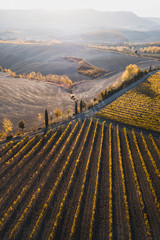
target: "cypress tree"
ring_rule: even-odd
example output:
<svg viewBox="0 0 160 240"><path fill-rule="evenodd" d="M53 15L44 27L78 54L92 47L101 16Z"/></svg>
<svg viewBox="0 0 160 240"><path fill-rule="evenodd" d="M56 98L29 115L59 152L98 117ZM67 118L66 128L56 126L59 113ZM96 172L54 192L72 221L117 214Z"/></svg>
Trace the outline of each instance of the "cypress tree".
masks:
<svg viewBox="0 0 160 240"><path fill-rule="evenodd" d="M152 69L152 66L150 65L149 71L153 70Z"/></svg>
<svg viewBox="0 0 160 240"><path fill-rule="evenodd" d="M77 100L75 103L75 114L79 113L78 112L78 109Z"/></svg>
<svg viewBox="0 0 160 240"><path fill-rule="evenodd" d="M81 99L80 104L80 112L82 112L83 108L83 101Z"/></svg>
<svg viewBox="0 0 160 240"><path fill-rule="evenodd" d="M47 129L48 125L48 112L46 108L45 113L45 126Z"/></svg>

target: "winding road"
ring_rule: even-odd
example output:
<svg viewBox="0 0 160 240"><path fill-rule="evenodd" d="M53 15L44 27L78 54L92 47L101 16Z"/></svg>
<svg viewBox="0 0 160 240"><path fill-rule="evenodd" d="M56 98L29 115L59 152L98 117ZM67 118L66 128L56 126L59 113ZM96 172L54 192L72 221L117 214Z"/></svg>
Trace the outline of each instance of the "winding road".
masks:
<svg viewBox="0 0 160 240"><path fill-rule="evenodd" d="M93 119L99 119L100 122L106 121L106 123L112 123L113 125L117 125L117 124L121 127L125 127L128 129L136 129L134 130L141 132L143 129L143 133L146 134L152 133L153 136L158 137L159 137L159 133L157 132L151 131L136 127L124 124L119 123L111 120L108 120L104 118L100 118L95 114L97 113L103 108L131 89L135 87L146 80L148 77L156 73L159 70L155 70L147 74L142 78L134 83L125 88L121 90L104 100L87 110L74 116L70 119L62 122L60 122L49 128L56 128L61 125L65 125L70 122L70 121L75 122L78 120L82 120L85 118L89 118L93 117ZM47 129L42 129L38 131L29 134L27 135L32 136L36 134L40 134L45 132L46 130ZM22 137L18 137L13 139L18 140ZM1 145L5 144L3 143L5 142L1 143L0 144Z"/></svg>
<svg viewBox="0 0 160 240"><path fill-rule="evenodd" d="M82 120L85 118L89 118L93 117L93 119L99 119L100 121L101 122L106 121L106 123L112 123L113 125L117 125L117 124L121 127L125 127L128 129L136 129L134 130L141 132L143 129L143 133L150 134L148 133L152 133L153 136L159 137L159 133L152 131L147 130L133 126L128 125L117 122L111 120L107 120L107 119L101 117L101 118L96 115L100 110L115 100L119 97L124 94L131 89L135 87L146 80L148 77L156 73L159 70L155 70L147 74L139 80L133 83L125 88L121 90L104 100L87 110L83 112L76 115L69 120L59 123L53 126L57 127L57 126L65 124L71 121L74 122L75 122L78 120Z"/></svg>
<svg viewBox="0 0 160 240"><path fill-rule="evenodd" d="M156 73L158 71L156 70L154 71L153 71L145 75L144 77L137 81L125 88L121 90L104 100L94 106L88 110L83 112L84 113L81 113L74 117L74 118L78 119L82 119L86 117L94 117L96 114L97 113L103 108L115 100L119 97L124 94L131 89L135 87L144 81L150 76Z"/></svg>

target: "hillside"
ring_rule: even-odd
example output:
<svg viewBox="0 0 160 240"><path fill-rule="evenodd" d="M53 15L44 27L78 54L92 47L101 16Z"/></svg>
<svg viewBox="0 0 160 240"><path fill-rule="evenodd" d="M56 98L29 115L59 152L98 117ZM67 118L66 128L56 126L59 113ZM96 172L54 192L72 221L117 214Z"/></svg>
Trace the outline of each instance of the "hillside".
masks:
<svg viewBox="0 0 160 240"><path fill-rule="evenodd" d="M70 32L69 28L72 26L72 31L79 32L79 26L81 31L91 30L99 28L103 29L104 27L111 29L129 28L143 30L156 28L158 24L150 19L140 17L135 14L131 12L120 11L116 12L102 12L94 10L88 9L84 9L80 10L60 10L56 11L38 10L0 10L0 17L1 27L4 28L8 27L20 29L39 29L39 28L48 30L52 28L58 31ZM67 25L68 30L65 29ZM9 20L12 19L12 21Z"/></svg>
<svg viewBox="0 0 160 240"><path fill-rule="evenodd" d="M147 18L153 22L160 24L160 18L153 17L149 17L151 18Z"/></svg>
<svg viewBox="0 0 160 240"><path fill-rule="evenodd" d="M89 34L93 32L101 32L99 37L94 33L94 41L120 42L125 39L125 41L139 41L139 34L145 34L146 31L155 31L156 35L149 34L147 41L158 41L158 33L160 30L160 23L158 19L143 18L131 12L120 11L116 12L110 12L108 11L104 12L89 9L85 9L81 10L52 11L44 10L0 10L0 40L12 40L41 41L49 41L54 40L77 42L92 40L89 38ZM124 30L130 31L134 31L134 39L129 38L129 35L123 33ZM113 31L118 31L117 33L113 33Z"/></svg>
<svg viewBox="0 0 160 240"><path fill-rule="evenodd" d="M78 82L82 80L91 80L92 78L81 74L77 72L78 67L76 63L65 61L64 57L70 56L74 57L83 58L90 64L94 65L96 67L104 69L107 72L118 72L123 71L128 64L141 64L138 66L143 67L144 63L146 68L151 65L150 59L146 59L135 56L124 55L116 53L107 52L91 48L83 44L65 43L49 45L34 45L10 44L0 43L0 65L3 69L8 68L17 73L17 74L21 73L40 72L44 75L50 74L66 75L74 82ZM159 64L158 60L156 64L154 61L153 65Z"/></svg>
<svg viewBox="0 0 160 240"><path fill-rule="evenodd" d="M48 109L49 113L53 113L56 108L60 108L63 113L69 108L73 113L75 102L71 98L71 92L61 87L54 84L41 81L10 77L4 73L0 73L0 86L1 84L0 93L1 98L0 107L0 131L3 131L2 123L4 118L9 118L13 123L13 127L14 133L18 128L18 122L23 119L26 123L26 130L34 129L44 124L38 120L38 113L44 114L45 109ZM60 70L61 74L63 74L64 70L68 63L73 65L75 69L71 76L74 77L79 74L83 80L73 85L72 92L76 99L80 100L82 99L88 102L92 99L97 98L98 93L120 81L121 75L128 61L135 63L142 69L150 68L150 64L152 64L159 67L159 61L149 60L142 60L142 58L135 57L114 53L114 54L102 51L93 50L85 52L88 60L95 66L102 67L105 69L110 69L111 73L103 78L93 79L87 79L90 77L77 73L77 64L68 62L63 59L61 61L66 63L66 65L62 64ZM22 66L31 70L33 70L32 65L29 61L35 57L31 51L28 54L28 62L25 66L25 61L20 61L18 57L10 62L12 69L16 70L18 66ZM24 48L20 46L19 51L21 52ZM16 59L19 60L15 65ZM45 62L44 58L41 64ZM53 67L52 63L49 67ZM35 70L39 70L35 66ZM40 51L41 47L37 50ZM45 50L42 56L44 56ZM27 47L25 51L27 51Z"/></svg>
<svg viewBox="0 0 160 240"><path fill-rule="evenodd" d="M127 29L129 30L121 30L121 32L124 36L125 37L129 40L128 41L144 43L148 42L152 42L159 41L160 35L160 30L153 30L147 31L149 30L143 31L142 31Z"/></svg>
<svg viewBox="0 0 160 240"><path fill-rule="evenodd" d="M20 120L24 120L26 124L26 130L36 128L43 125L43 121L38 120L38 113L44 114L45 109L48 109L49 113L54 113L57 107L63 111L63 114L66 109L71 109L73 112L74 106L74 102L75 101L71 100L70 93L65 89L56 85L51 83L47 83L39 81L20 78L16 78L8 77L8 75L0 72L0 100L1 98L0 105L0 132L3 130L2 125L3 119L7 117L12 121L13 125L13 131L17 131L18 127L18 123Z"/></svg>
<svg viewBox="0 0 160 240"><path fill-rule="evenodd" d="M128 38L120 31L102 31L98 30L100 31L93 31L85 33L81 35L81 39L86 42L111 42L109 43L115 42L113 43L118 42L127 42L128 40Z"/></svg>
<svg viewBox="0 0 160 240"><path fill-rule="evenodd" d="M159 161L160 153L160 143L158 138L138 133L110 125L96 123L91 119L86 120L48 131L41 135L36 135L31 138L26 137L17 143L10 142L0 149L0 183L1 188L0 195L1 214L0 221L0 229L1 239L53 239L57 240L74 239L103 239L103 235L108 239L143 239L158 239L160 232L160 215L159 195L160 183L160 165Z"/></svg>
<svg viewBox="0 0 160 240"><path fill-rule="evenodd" d="M103 109L98 113L98 116L101 117L108 119L114 120L114 121L146 129L155 131L160 132L160 107L159 109L160 103L160 72L157 72L157 73L151 76L144 82L135 88L129 91L114 101Z"/></svg>

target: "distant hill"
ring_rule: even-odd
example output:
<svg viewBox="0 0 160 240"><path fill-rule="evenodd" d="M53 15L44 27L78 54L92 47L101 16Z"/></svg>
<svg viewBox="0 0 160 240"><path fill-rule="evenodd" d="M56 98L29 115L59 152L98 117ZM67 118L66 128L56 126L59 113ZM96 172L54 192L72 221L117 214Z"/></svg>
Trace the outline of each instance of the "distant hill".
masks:
<svg viewBox="0 0 160 240"><path fill-rule="evenodd" d="M150 17L151 18L146 18L149 20L156 23L156 24L160 25L160 18Z"/></svg>
<svg viewBox="0 0 160 240"><path fill-rule="evenodd" d="M128 40L128 41L139 42L143 43L144 42L152 42L159 41L160 39L160 30L158 31L154 30L148 31L135 31L125 30L121 30L121 31L123 34Z"/></svg>
<svg viewBox="0 0 160 240"><path fill-rule="evenodd" d="M94 10L68 10L62 11L34 10L0 10L0 40L13 40L17 39L30 40L49 40L53 39L75 41L90 41L92 37L93 41L110 41L112 42L115 37L115 42L127 41L128 37L126 33L124 35L123 31L130 31L137 31L137 35L142 32L149 31L160 31L160 19L152 18L142 18L131 12L126 12L122 11L118 12L102 12ZM136 36L133 37L136 39Z"/></svg>
<svg viewBox="0 0 160 240"><path fill-rule="evenodd" d="M127 42L128 40L122 32L114 30L112 31L104 31L98 30L100 31L94 31L88 32L84 34L81 35L82 40L86 41L95 42L93 41L98 42L96 41L100 42L101 40L101 42L105 41L113 43L111 42Z"/></svg>
<svg viewBox="0 0 160 240"><path fill-rule="evenodd" d="M76 32L82 32L86 30L88 31L100 29L102 30L113 29L117 29L126 28L124 29L132 28L132 30L151 30L157 29L160 23L156 23L153 19L144 18L140 17L135 14L131 12L119 11L121 12L102 12L94 10L71 10L59 11L37 10L0 10L0 29L7 28L15 28L19 29L21 28L25 29L29 28L36 29L34 28L40 29L45 28L50 29L54 29L66 31L71 31L76 30Z"/></svg>

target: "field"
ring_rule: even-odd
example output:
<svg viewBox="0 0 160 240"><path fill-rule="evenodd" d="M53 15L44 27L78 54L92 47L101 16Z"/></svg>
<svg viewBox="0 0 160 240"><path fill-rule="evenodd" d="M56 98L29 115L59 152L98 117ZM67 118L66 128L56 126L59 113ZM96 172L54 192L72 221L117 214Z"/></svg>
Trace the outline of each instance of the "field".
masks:
<svg viewBox="0 0 160 240"><path fill-rule="evenodd" d="M159 64L159 61L155 61L148 59L141 58L134 56L128 56L123 54L115 53L108 52L90 48L86 45L83 44L65 43L49 45L34 45L10 44L0 43L0 65L4 68L10 69L18 74L21 73L40 72L44 75L50 74L66 75L74 82L78 82L84 80L91 80L92 78L81 74L77 72L78 67L76 63L71 62L64 60L64 56L71 56L83 58L90 64L94 65L96 67L101 68L108 72L118 73L125 70L125 67L129 64L137 64L141 67L149 68L150 64L155 65Z"/></svg>
<svg viewBox="0 0 160 240"><path fill-rule="evenodd" d="M20 120L24 120L26 124L26 130L37 127L42 126L42 122L38 121L38 113L44 114L45 109L47 108L49 113L51 112L53 113L57 108L61 109L63 113L67 109L74 110L74 102L75 101L71 100L70 93L65 89L54 84L50 83L46 83L41 81L31 80L20 78L16 78L8 77L7 74L0 73L0 126L0 133L3 129L2 126L3 118L7 117L12 121L13 125L13 131L16 131L18 128L18 123Z"/></svg>
<svg viewBox="0 0 160 240"><path fill-rule="evenodd" d="M146 129L155 131L160 132L160 72L157 72L157 73L151 76L143 83L136 87L136 88L129 91L125 94L120 97L98 113L98 116L102 117L126 124L132 125L137 127L141 127Z"/></svg>
<svg viewBox="0 0 160 240"><path fill-rule="evenodd" d="M52 73L51 74L67 75L75 84L73 87L73 93L78 100L84 99L84 100L89 101L98 95L99 92L114 84L120 77L126 66L131 63L137 64L141 69L145 68L149 68L150 64L157 66L160 62L152 60L140 58L135 56L129 56L122 54L108 52L90 48L83 44L79 44L65 43L49 45L29 45L0 43L0 64L4 69L9 68L18 74L23 73L30 73L31 71L40 72L44 75ZM60 87L46 83L35 81L31 81L19 78L20 79L9 78L1 72L0 75L0 86L1 84L0 93L0 131L2 131L2 126L3 118L6 117L12 121L14 125L14 130L17 130L17 125L20 120L25 120L27 129L34 128L37 124L37 117L38 113L44 113L45 108L52 112L57 108L60 108L63 112L67 107L74 111L74 103L70 98L70 94ZM101 79L94 79L88 76L86 76L77 72L78 68L77 63L71 62L64 60L64 56L74 56L78 58L82 58L90 64L96 67L104 69L107 72L111 72L113 73Z"/></svg>
<svg viewBox="0 0 160 240"><path fill-rule="evenodd" d="M0 239L77 239L158 239L160 235L160 162L160 143L159 139L151 135L146 135L138 133L110 125L85 119L84 121L66 125L55 130L50 130L41 135L36 135L31 138L26 137L17 143L11 141L0 149L0 204L1 208L0 225Z"/></svg>
<svg viewBox="0 0 160 240"><path fill-rule="evenodd" d="M9 76L5 73L0 73L0 111L0 132L3 130L2 126L3 118L8 117L13 123L13 131L16 131L18 128L18 123L20 120L24 120L26 124L25 130L29 131L28 130L32 128L36 128L41 125L40 121L37 121L38 113L44 114L45 109L47 108L49 112L54 112L58 107L64 113L66 109L70 109L74 111L75 102L71 98L71 93L67 90L57 85L50 83L39 81L20 78L14 78ZM76 84L73 87L73 94L78 100L83 99L87 101L94 98L98 93L100 91L108 86L110 86L116 82L118 77L120 77L120 74L108 78L100 80L94 80L93 84L93 80Z"/></svg>
<svg viewBox="0 0 160 240"><path fill-rule="evenodd" d="M157 66L159 65L159 61L149 59L145 59L134 56L129 56L122 54L108 52L89 48L86 44L63 43L48 45L37 45L31 44L27 45L19 44L0 43L0 66L14 71L18 74L34 72L40 72L44 75L50 74L67 75L72 81L74 83L72 92L76 99L89 101L97 96L99 92L118 82L122 73L127 65L135 63L142 69L145 68L149 68L150 64ZM12 121L14 126L13 131L17 130L18 122L23 119L26 123L26 130L36 128L39 123L37 120L38 113L43 114L46 107L50 112L54 112L56 108L60 108L63 112L69 108L74 112L74 101L71 100L70 93L64 89L53 84L43 83L45 82L32 81L20 78L12 78L0 73L0 113L0 131L3 130L2 126L3 118L6 117ZM64 56L73 56L77 58L82 58L91 66L95 66L95 69L104 69L107 73L111 72L113 73L102 78L94 79L91 77L78 73L78 67L77 63L64 60Z"/></svg>

